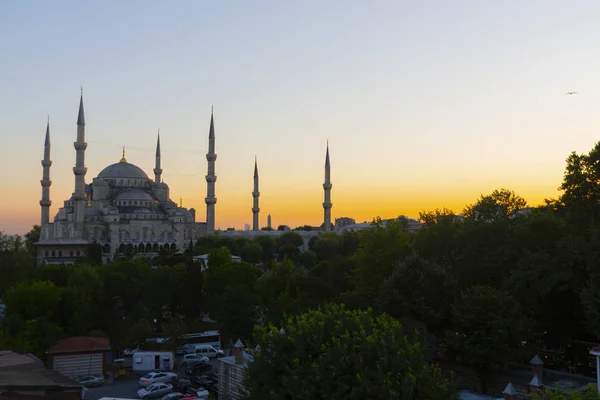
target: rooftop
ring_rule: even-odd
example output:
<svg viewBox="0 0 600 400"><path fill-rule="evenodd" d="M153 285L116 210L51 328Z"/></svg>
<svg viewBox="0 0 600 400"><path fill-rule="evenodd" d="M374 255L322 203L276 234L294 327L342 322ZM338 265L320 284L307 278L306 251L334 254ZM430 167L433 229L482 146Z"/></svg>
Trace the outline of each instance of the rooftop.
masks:
<svg viewBox="0 0 600 400"><path fill-rule="evenodd" d="M39 368L44 368L43 362L32 354L21 354L14 352L10 350L2 350L0 353L0 370L11 368L11 369L28 370Z"/></svg>
<svg viewBox="0 0 600 400"><path fill-rule="evenodd" d="M31 387L70 387L76 389L80 389L81 385L59 373L53 370L39 369L34 370L20 371L4 370L0 370L0 388Z"/></svg>
<svg viewBox="0 0 600 400"><path fill-rule="evenodd" d="M87 352L94 351L111 350L108 338L79 336L60 340L57 344L46 351L46 354L68 353L79 352Z"/></svg>

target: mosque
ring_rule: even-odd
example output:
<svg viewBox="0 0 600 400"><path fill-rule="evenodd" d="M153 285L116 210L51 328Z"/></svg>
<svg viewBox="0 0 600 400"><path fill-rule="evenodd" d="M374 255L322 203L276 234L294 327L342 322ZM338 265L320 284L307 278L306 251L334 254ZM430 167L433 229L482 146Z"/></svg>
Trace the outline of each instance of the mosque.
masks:
<svg viewBox="0 0 600 400"><path fill-rule="evenodd" d="M41 206L41 230L40 239L37 243L37 265L50 264L73 264L83 255L89 244L96 243L101 246L103 262L109 262L118 254L139 254L154 255L163 249L182 251L200 236L218 234L215 230L215 185L217 178L215 171L216 160L214 119L211 111L209 134L209 149L206 155L208 170L205 178L207 183L206 210L206 222L196 222L196 210L184 208L171 200L169 187L162 179L160 140L158 135L155 159L154 180L150 178L141 168L127 161L124 148L121 160L104 168L91 182L86 184L85 152L88 146L85 140L85 118L83 100L81 95L77 123L77 136L74 145L76 152L76 161L73 170L75 178L74 192L58 211L53 222L50 222L50 168L52 164L50 157L50 127L47 123L44 148ZM323 232L331 231L331 190L329 152L327 145L326 155L323 210L324 214ZM259 234L259 187L258 168L255 159L253 202L252 212L253 216L252 236Z"/></svg>

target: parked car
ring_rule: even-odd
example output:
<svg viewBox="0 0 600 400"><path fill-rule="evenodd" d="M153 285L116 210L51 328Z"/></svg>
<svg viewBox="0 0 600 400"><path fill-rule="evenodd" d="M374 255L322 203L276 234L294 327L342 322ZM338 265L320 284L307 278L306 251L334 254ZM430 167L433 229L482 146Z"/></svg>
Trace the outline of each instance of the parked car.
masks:
<svg viewBox="0 0 600 400"><path fill-rule="evenodd" d="M186 370L187 375L197 375L204 374L208 373L212 371L212 365L208 364L203 364L199 363L193 365Z"/></svg>
<svg viewBox="0 0 600 400"><path fill-rule="evenodd" d="M169 393L173 390L173 385L166 383L155 383L141 389L137 393L139 399L144 399L156 397L161 397Z"/></svg>
<svg viewBox="0 0 600 400"><path fill-rule="evenodd" d="M197 364L209 364L210 362L209 358L200 354L186 354L184 356L181 364L183 368Z"/></svg>
<svg viewBox="0 0 600 400"><path fill-rule="evenodd" d="M86 388L102 386L105 382L105 380L104 376L100 375L90 375L88 376L81 376L75 379L75 381L81 384Z"/></svg>
<svg viewBox="0 0 600 400"><path fill-rule="evenodd" d="M177 381L178 378L176 373L170 372L151 372L139 379L139 385L145 387L152 384L156 383L173 382Z"/></svg>
<svg viewBox="0 0 600 400"><path fill-rule="evenodd" d="M197 354L205 356L209 358L219 358L224 356L224 354L223 350L217 349L213 346L212 345L208 345L202 344L204 345L196 345L195 348L195 354Z"/></svg>
<svg viewBox="0 0 600 400"><path fill-rule="evenodd" d="M189 396L180 392L171 392L173 393L169 393L162 397L161 400L179 400L184 397Z"/></svg>

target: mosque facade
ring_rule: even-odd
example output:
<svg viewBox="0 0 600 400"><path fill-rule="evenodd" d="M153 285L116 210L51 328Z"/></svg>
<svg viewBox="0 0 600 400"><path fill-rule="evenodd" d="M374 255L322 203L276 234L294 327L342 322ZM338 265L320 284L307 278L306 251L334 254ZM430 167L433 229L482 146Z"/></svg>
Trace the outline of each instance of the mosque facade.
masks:
<svg viewBox="0 0 600 400"><path fill-rule="evenodd" d="M73 170L75 178L74 190L70 198L62 204L52 222L50 221L51 153L49 121L47 125L44 147L42 186L40 239L37 243L37 265L50 264L72 264L82 257L90 244L95 243L101 245L103 262L110 262L119 254L154 255L163 250L182 251L201 236L215 234L216 179L215 164L216 160L214 119L212 111L209 130L209 148L206 157L208 166L206 178L206 222L196 222L196 209L187 209L171 200L169 187L162 179L160 135L157 139L154 174L153 180L139 167L127 161L124 148L121 160L106 167L90 183L86 183L85 153L87 146L85 139L85 116L82 96L81 95L77 123L77 136L75 141L76 161ZM324 231L331 231L331 215L329 150L327 146L324 189ZM259 212L258 168L255 159L253 202L253 230L257 235Z"/></svg>

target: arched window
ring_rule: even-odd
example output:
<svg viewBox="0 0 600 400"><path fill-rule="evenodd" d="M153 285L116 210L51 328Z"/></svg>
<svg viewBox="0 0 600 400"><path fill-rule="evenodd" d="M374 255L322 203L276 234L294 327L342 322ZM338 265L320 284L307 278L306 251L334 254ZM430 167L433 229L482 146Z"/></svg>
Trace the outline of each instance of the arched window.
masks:
<svg viewBox="0 0 600 400"><path fill-rule="evenodd" d="M132 253L133 251L133 246L132 244L128 244L127 247L127 251L128 253Z"/></svg>
<svg viewBox="0 0 600 400"><path fill-rule="evenodd" d="M149 244L146 244L145 250L148 254L149 253L152 251L152 246L148 243Z"/></svg>
<svg viewBox="0 0 600 400"><path fill-rule="evenodd" d="M157 243L156 242L153 246L153 252L157 252L159 251L159 247Z"/></svg>
<svg viewBox="0 0 600 400"><path fill-rule="evenodd" d="M143 253L145 249L144 245L142 244L140 244L138 248L138 252L139 252Z"/></svg>
<svg viewBox="0 0 600 400"><path fill-rule="evenodd" d="M120 244L118 251L120 253L124 253L126 248L127 247L123 244Z"/></svg>
<svg viewBox="0 0 600 400"><path fill-rule="evenodd" d="M110 253L110 246L107 244L106 243L103 247L103 253Z"/></svg>
<svg viewBox="0 0 600 400"><path fill-rule="evenodd" d="M173 251L177 250L177 247L175 243L172 243L171 246L171 251Z"/></svg>

